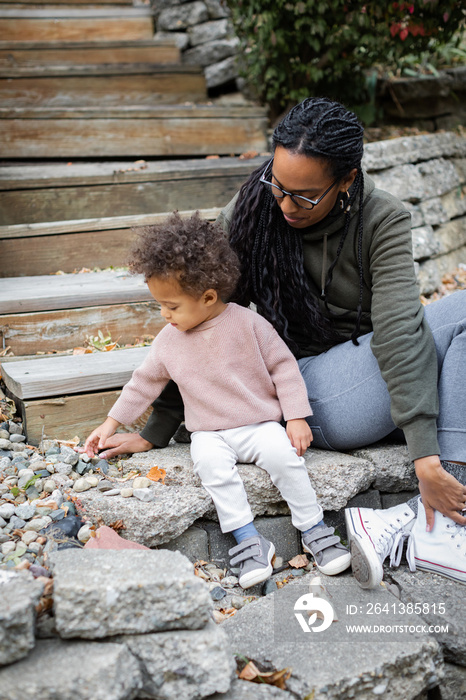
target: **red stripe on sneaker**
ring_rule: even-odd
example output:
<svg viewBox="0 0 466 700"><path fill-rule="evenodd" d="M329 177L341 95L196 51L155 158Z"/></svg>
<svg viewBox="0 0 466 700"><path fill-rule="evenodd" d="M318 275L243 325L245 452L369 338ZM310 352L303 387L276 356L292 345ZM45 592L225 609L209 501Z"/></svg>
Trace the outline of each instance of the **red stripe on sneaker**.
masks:
<svg viewBox="0 0 466 700"><path fill-rule="evenodd" d="M363 522L360 511L359 507L358 509L357 509L361 525L364 531L369 538L375 550L375 546L373 541L369 533L366 529Z"/></svg>
<svg viewBox="0 0 466 700"><path fill-rule="evenodd" d="M432 561L422 559L418 557L415 557L415 561L421 562L427 564L449 570L464 574L466 573L466 571L461 569L457 569L453 567L446 566L438 563L430 562Z"/></svg>

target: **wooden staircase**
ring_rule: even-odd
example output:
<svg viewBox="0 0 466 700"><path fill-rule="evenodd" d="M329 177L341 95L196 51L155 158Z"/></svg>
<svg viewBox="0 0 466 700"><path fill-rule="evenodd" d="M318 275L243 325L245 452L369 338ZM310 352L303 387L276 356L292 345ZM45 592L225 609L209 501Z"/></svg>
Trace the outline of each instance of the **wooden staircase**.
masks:
<svg viewBox="0 0 466 700"><path fill-rule="evenodd" d="M13 4L0 1L0 179L0 349L9 347L15 356L0 358L3 381L22 413L29 442L35 444L45 435L61 437L83 436L102 419L147 347L72 356L69 349L85 344L86 337L107 332L121 344L132 344L138 338L156 334L164 324L142 280L119 269L79 273L75 270L118 267L125 263L134 227L162 220L175 208L186 214L199 208L206 218L214 219L253 169L264 161L265 155L240 159L242 152L262 153L267 150L265 110L254 105L214 104L208 100L202 69L181 65L178 47L166 40L155 42L152 10L145 5L133 6L129 0L101 1L89 5L79 0L49 4L34 0ZM66 353L42 357L34 353Z"/></svg>

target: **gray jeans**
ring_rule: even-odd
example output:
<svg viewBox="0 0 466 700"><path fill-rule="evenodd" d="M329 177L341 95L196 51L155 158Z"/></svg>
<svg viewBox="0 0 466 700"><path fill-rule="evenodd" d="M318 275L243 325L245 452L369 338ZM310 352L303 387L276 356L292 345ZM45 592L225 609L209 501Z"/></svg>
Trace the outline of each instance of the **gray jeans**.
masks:
<svg viewBox="0 0 466 700"><path fill-rule="evenodd" d="M300 369L308 388L310 401L314 414L308 420L314 435L313 447L343 451L368 445L389 435L396 428L390 416L390 399L388 391L370 346L371 333L359 338L360 345L356 346L350 341L339 345L320 355L299 360ZM466 291L458 291L426 306L425 315L433 334L437 351L439 371L439 403L438 436L442 460L466 462Z"/></svg>

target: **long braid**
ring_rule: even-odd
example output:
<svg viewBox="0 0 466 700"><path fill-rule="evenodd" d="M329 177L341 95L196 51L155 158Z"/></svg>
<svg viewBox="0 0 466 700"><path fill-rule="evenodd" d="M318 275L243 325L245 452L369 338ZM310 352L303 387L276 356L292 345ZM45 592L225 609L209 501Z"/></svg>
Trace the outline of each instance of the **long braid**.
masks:
<svg viewBox="0 0 466 700"><path fill-rule="evenodd" d="M327 314L323 313L317 298L310 290L304 265L302 239L300 232L287 225L274 197L261 185L260 179L264 166L260 166L250 177L241 189L230 228L230 241L241 262L241 277L232 300L244 305L254 302L261 314L268 319L294 352L298 351L297 345L289 336L289 319L299 319L309 337L317 336L323 346L330 347L345 340L334 328L331 313L325 301ZM359 334L362 311L363 278L362 255L364 182L360 166L363 151L362 128L354 114L346 110L342 105L324 98L309 98L292 109L275 130L273 137L273 148L279 145L292 152L326 161L335 180L342 180L354 168L358 170L348 203L350 209L359 193L358 251L359 293L356 327L351 337L355 345ZM330 266L324 288L325 295L332 280L334 271L349 230L350 215L348 210L335 259Z"/></svg>

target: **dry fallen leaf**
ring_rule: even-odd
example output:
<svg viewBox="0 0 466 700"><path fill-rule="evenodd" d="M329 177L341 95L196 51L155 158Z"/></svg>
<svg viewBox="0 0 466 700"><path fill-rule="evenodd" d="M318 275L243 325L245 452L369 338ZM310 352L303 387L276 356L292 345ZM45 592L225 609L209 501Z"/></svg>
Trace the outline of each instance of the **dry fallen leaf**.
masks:
<svg viewBox="0 0 466 700"><path fill-rule="evenodd" d="M221 157L218 155L209 155L207 156L206 157L207 160L219 159Z"/></svg>
<svg viewBox="0 0 466 700"><path fill-rule="evenodd" d="M123 520L119 519L121 520L117 520L109 524L109 526L117 532L126 528L125 527Z"/></svg>
<svg viewBox="0 0 466 700"><path fill-rule="evenodd" d="M77 435L75 437L69 440L63 440L57 439L56 441L59 445L63 446L67 446L73 448L80 444L80 439Z"/></svg>
<svg viewBox="0 0 466 700"><path fill-rule="evenodd" d="M151 480L156 482L161 481L163 485L165 481L166 472L167 471L162 468L160 468L156 466L153 466L149 471L146 476Z"/></svg>
<svg viewBox="0 0 466 700"><path fill-rule="evenodd" d="M305 554L300 554L295 556L295 557L288 561L288 563L291 567L299 569L300 568L305 568L309 563L309 562Z"/></svg>
<svg viewBox="0 0 466 700"><path fill-rule="evenodd" d="M138 469L133 469L127 474L123 477L118 478L114 478L113 480L119 482L125 482L129 480L134 478L140 474L140 470Z"/></svg>
<svg viewBox="0 0 466 700"><path fill-rule="evenodd" d="M258 683L264 683L278 687L286 691L286 680L288 680L291 675L291 668L285 668L279 671L263 672L259 670L259 669L253 661L249 661L238 675L240 679Z"/></svg>
<svg viewBox="0 0 466 700"><path fill-rule="evenodd" d="M91 348L77 347L73 349L73 355L80 355L93 353Z"/></svg>
<svg viewBox="0 0 466 700"><path fill-rule="evenodd" d="M249 151L247 151L241 154L239 157L240 160L247 159L245 160L254 158L259 155L257 151L251 150Z"/></svg>

